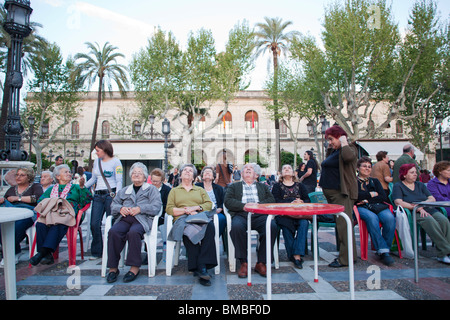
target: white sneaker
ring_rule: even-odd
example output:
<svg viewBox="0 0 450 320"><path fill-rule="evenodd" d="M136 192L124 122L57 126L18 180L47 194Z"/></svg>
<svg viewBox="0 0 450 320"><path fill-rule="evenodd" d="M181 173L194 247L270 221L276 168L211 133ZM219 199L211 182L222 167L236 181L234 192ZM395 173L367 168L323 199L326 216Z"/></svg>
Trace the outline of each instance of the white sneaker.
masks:
<svg viewBox="0 0 450 320"><path fill-rule="evenodd" d="M17 254L15 256L15 264L17 265L19 263L19 259L21 255L21 253ZM0 263L0 267L3 268L4 266L4 259L2 259Z"/></svg>
<svg viewBox="0 0 450 320"><path fill-rule="evenodd" d="M447 263L445 264L450 264L450 258L448 256L444 256L446 257L440 258L438 256L437 260L440 262Z"/></svg>

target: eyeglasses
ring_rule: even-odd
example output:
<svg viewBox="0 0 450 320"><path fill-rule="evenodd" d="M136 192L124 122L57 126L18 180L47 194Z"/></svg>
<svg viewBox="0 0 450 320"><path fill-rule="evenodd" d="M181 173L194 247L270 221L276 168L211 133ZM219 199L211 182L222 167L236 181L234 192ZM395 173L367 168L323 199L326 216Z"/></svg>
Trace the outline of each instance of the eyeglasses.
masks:
<svg viewBox="0 0 450 320"><path fill-rule="evenodd" d="M14 176L19 177L25 177L28 175L24 174L17 174Z"/></svg>
<svg viewBox="0 0 450 320"><path fill-rule="evenodd" d="M366 168L370 169L373 167L369 165L361 165L360 168Z"/></svg>

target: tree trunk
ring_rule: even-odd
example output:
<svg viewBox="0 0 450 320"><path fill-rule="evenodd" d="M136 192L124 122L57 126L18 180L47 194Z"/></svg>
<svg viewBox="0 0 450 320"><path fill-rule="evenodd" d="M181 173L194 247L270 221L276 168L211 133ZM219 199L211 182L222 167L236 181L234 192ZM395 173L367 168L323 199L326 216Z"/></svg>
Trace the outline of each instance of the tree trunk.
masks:
<svg viewBox="0 0 450 320"><path fill-rule="evenodd" d="M275 129L275 137L276 167L277 171L281 171L281 165L280 161L281 157L280 152L280 134L279 130L278 107L278 97L277 99L278 93L278 55L275 47L272 48L274 63L274 85L275 89L273 102L274 104Z"/></svg>
<svg viewBox="0 0 450 320"><path fill-rule="evenodd" d="M99 78L99 85L98 92L97 105L96 112L93 129L90 148L88 151L89 153L89 169L92 173L93 166L92 151L94 150L96 142L96 137L98 125L98 121L99 117L101 104L102 100L102 86L103 78L101 75Z"/></svg>

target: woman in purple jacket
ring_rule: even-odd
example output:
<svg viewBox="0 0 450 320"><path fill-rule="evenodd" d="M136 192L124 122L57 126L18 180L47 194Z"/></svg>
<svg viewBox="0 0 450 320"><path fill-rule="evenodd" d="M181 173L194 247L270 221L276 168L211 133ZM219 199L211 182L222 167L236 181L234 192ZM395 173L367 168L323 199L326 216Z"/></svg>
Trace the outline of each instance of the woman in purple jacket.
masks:
<svg viewBox="0 0 450 320"><path fill-rule="evenodd" d="M441 161L436 163L433 169L434 178L428 182L427 187L430 192L437 201L450 201L450 161ZM447 216L450 220L450 207L445 207L447 212Z"/></svg>

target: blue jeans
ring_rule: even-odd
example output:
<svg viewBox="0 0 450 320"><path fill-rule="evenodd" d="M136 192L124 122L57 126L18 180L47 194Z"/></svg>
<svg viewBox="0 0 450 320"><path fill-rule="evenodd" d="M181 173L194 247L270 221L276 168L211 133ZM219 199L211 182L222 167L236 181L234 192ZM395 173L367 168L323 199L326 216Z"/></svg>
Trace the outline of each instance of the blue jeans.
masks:
<svg viewBox="0 0 450 320"><path fill-rule="evenodd" d="M389 253L391 245L393 241L395 233L395 225L396 227L395 217L389 209L386 209L377 214L365 208L358 207L358 211L360 215L361 219L365 221L369 233L372 240L373 245L378 254ZM380 226L380 222L382 226L382 231Z"/></svg>
<svg viewBox="0 0 450 320"><path fill-rule="evenodd" d="M293 234L290 228L284 226L280 226L283 232L283 237L285 242L285 246L288 258L292 260L294 255L299 255L304 256L306 251L306 242L308 231L309 221L306 219L297 219L298 224L296 230L296 234Z"/></svg>
<svg viewBox="0 0 450 320"><path fill-rule="evenodd" d="M90 221L92 237L91 250L91 256L102 257L103 247L103 239L102 234L101 227L103 216L106 211L107 218L111 213L111 204L113 200L109 194L95 194L92 205L91 216L91 223Z"/></svg>

